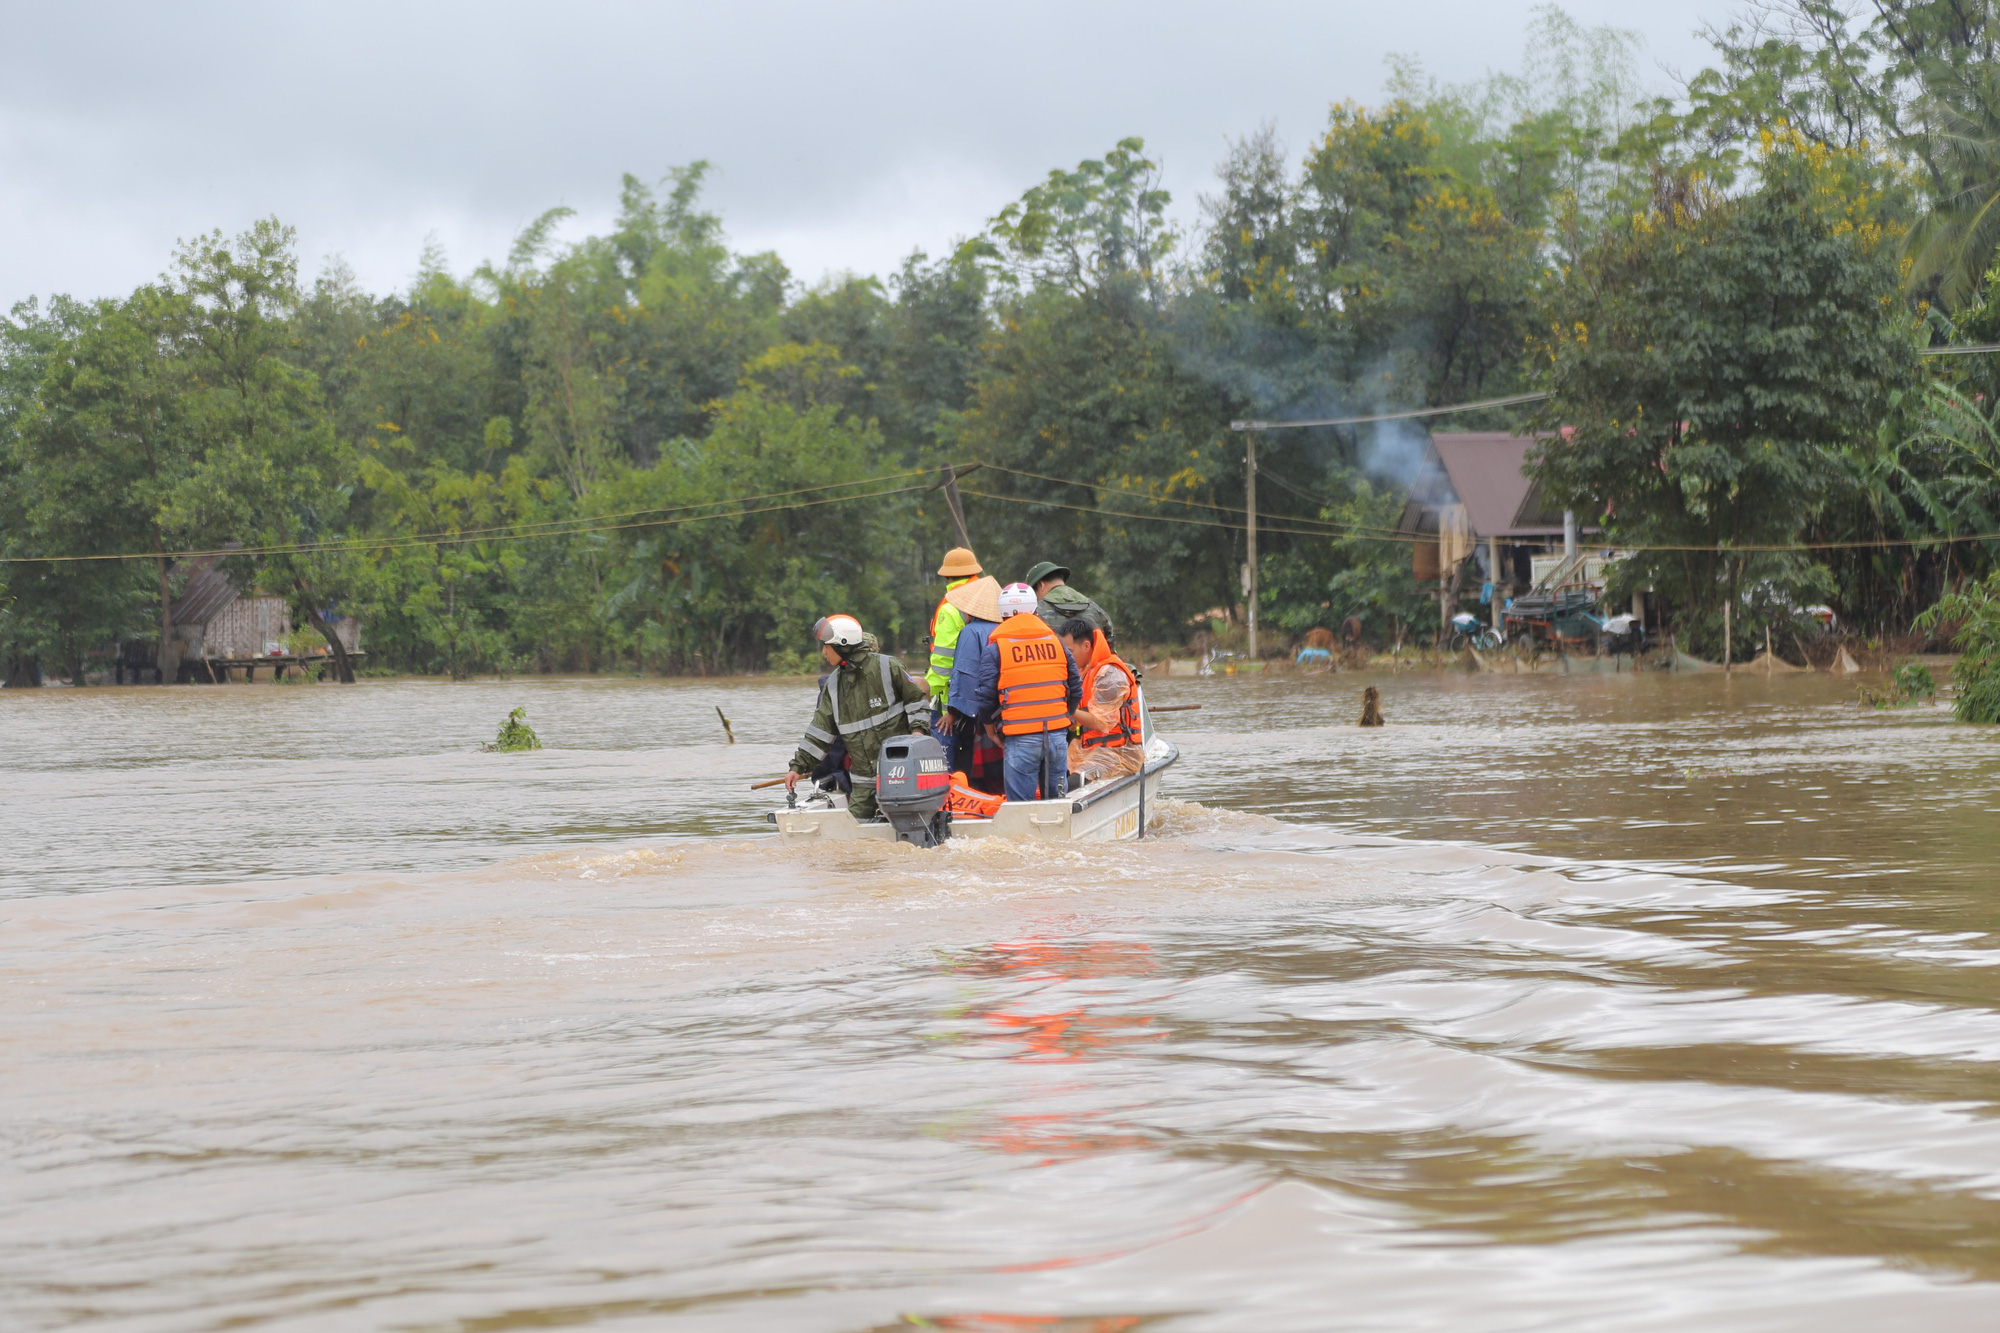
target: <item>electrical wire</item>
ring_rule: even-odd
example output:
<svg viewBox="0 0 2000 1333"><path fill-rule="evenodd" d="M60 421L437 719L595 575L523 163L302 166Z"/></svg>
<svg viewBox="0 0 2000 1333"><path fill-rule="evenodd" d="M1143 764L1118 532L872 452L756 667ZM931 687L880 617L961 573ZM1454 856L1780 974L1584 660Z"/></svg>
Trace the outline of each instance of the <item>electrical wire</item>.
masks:
<svg viewBox="0 0 2000 1333"><path fill-rule="evenodd" d="M1136 492L1113 489L1102 483L1080 481L1015 469L992 463L982 463L983 467L989 470L1059 484L1106 492L1103 498L1122 497L1142 500L1155 504L1170 503L1234 514L1243 513L1242 507L1221 505L1213 502L1167 496L1153 497ZM1292 515L1273 515L1277 521L1311 524L1327 529L1326 535L1352 535L1376 532L1392 537L1398 530L1367 525L1344 525L1321 519ZM1317 499L1278 479L1282 486L1311 500ZM1260 510L1259 528L1265 530L1264 515ZM1012 497L1024 502L1041 503L1024 497ZM1260 466L1258 476L1275 475L1265 473ZM976 494L962 488L960 494ZM1141 513L1133 517L1148 517ZM1103 510L1107 513L1124 511Z"/></svg>
<svg viewBox="0 0 2000 1333"><path fill-rule="evenodd" d="M1717 546L1618 543L1606 548L1627 553L1653 552L1737 554L1943 546L1976 542L2000 542L2000 532L1977 534L1941 535L1907 538L1884 538L1849 541ZM962 490L962 494L991 500L1098 514L1108 518L1135 519L1245 531L1248 524L1176 516L1128 513L1031 498ZM1398 532L1379 535L1371 531L1346 534L1362 539L1418 544L1437 541L1436 535ZM1310 537L1327 537L1327 533L1265 525L1260 519L1257 532Z"/></svg>
<svg viewBox="0 0 2000 1333"><path fill-rule="evenodd" d="M1242 531L1246 530L1247 523L1160 514L1131 513L1020 496L1006 496L961 488L962 495L996 501L1094 514L1109 518L1132 519ZM1266 524L1260 517L1257 532L1320 538L1347 536L1368 540L1415 542L1435 539L1416 534L1346 530L1306 530Z"/></svg>
<svg viewBox="0 0 2000 1333"><path fill-rule="evenodd" d="M1269 421L1257 420L1236 420L1229 423L1231 432L1262 431L1280 429L1326 427L1366 424L1453 414L1523 404L1545 400L1553 396L1550 391L1538 391L1443 406L1369 415L1338 418ZM2000 352L2000 343L1919 349L1918 356L1948 356Z"/></svg>
<svg viewBox="0 0 2000 1333"><path fill-rule="evenodd" d="M431 533L345 539L339 542L287 544L194 551L145 552L74 556L0 556L0 563L9 564L147 560L163 557L179 560L256 555L325 553L330 551L379 552L442 545L462 540L461 535ZM853 495L828 497L749 509L620 523L579 520L579 525L556 531L493 531L477 540L485 542L518 541L675 526L712 520L744 517L873 499L928 490L928 486L912 485ZM741 501L718 501L713 504L737 503ZM659 512L642 510L630 513Z"/></svg>
<svg viewBox="0 0 2000 1333"><path fill-rule="evenodd" d="M745 509L719 509L715 513L676 514L676 510L715 508L928 475L931 469L915 469L852 481L671 507L491 528L211 549L58 556L0 556L0 564L45 564L90 562L344 552L381 553L461 542L508 542L679 526L718 519L740 518L936 490L935 484L910 485ZM1723 546L1619 544L1615 549L1628 552L1708 553L1747 553L1940 547L1959 544L2000 542L2000 532L1844 541ZM1348 525L1290 515L1259 516L1258 532L1318 539L1342 538L1416 544L1437 540L1434 536L1364 525ZM1247 531L1248 522L1130 511L959 488L962 495L1000 503L1029 505L1113 518L1206 527L1234 532ZM977 464L997 472L1103 492L1102 484L1055 477L989 463ZM1131 492L1108 492L1235 515L1243 511L1211 502L1171 497L1141 497ZM1307 499L1317 498L1269 473L1282 486ZM619 523L603 521L644 514L670 515Z"/></svg>
<svg viewBox="0 0 2000 1333"><path fill-rule="evenodd" d="M1547 390L1444 406L1370 415L1328 419L1291 420L1279 421L1239 420L1230 422L1229 429L1235 432L1261 431L1277 429L1322 427L1363 424L1452 414L1540 401L1553 396Z"/></svg>
<svg viewBox="0 0 2000 1333"><path fill-rule="evenodd" d="M425 535L444 540L455 540L492 532L522 533L531 536L530 529L559 528L568 524L634 517L644 514L668 515L688 510L782 498L851 486L871 485L911 476L927 475L931 469L914 469L836 483L830 483L784 491L712 501L704 501L595 515L582 518L543 520L525 524L503 524L482 528L443 530ZM337 547L340 541L330 541L318 545ZM545 535L563 535L559 531Z"/></svg>

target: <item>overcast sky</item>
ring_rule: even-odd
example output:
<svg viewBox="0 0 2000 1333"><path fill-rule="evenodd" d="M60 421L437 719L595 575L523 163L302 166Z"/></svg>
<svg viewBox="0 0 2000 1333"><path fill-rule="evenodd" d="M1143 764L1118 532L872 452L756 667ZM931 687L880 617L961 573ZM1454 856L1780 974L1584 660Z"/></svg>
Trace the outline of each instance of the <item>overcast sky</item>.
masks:
<svg viewBox="0 0 2000 1333"><path fill-rule="evenodd" d="M1130 3L843 3L449 3L427 0L231 4L0 0L0 306L52 290L87 296L122 292L162 271L176 238L274 213L298 227L309 273L337 253L378 293L406 285L427 236L435 234L458 272L502 254L519 227L556 203L579 210L572 237L609 219L622 171L650 179L698 157L718 167L708 196L738 249L776 249L804 282L843 270L884 274L915 246L938 252L1042 176L1137 133L1163 162L1178 214L1188 218L1230 139L1273 121L1297 157L1335 100L1379 98L1390 52L1413 54L1446 82L1519 66L1530 0L1298 0ZM1699 27L1728 18L1728 0L1574 0L1565 7L1580 22L1638 29L1644 72L1664 91L1709 60Z"/></svg>

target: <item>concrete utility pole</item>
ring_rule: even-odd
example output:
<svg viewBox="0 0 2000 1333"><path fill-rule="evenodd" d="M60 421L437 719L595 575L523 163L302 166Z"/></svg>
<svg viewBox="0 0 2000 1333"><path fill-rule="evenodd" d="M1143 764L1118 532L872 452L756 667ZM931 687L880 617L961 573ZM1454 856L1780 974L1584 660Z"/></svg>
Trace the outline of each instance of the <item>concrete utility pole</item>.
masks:
<svg viewBox="0 0 2000 1333"><path fill-rule="evenodd" d="M1566 509L1563 514L1564 544L1563 551L1565 558L1574 557L1578 547L1578 528L1574 511Z"/></svg>
<svg viewBox="0 0 2000 1333"><path fill-rule="evenodd" d="M1258 661L1258 584L1256 463L1255 450L1256 431L1245 431L1246 453L1246 563L1243 583L1246 599L1248 656L1251 661Z"/></svg>
<svg viewBox="0 0 2000 1333"><path fill-rule="evenodd" d="M1489 571L1492 588L1491 613L1492 627L1497 631L1504 631L1503 609L1504 605L1503 585L1500 562L1500 544L1497 536L1489 536Z"/></svg>

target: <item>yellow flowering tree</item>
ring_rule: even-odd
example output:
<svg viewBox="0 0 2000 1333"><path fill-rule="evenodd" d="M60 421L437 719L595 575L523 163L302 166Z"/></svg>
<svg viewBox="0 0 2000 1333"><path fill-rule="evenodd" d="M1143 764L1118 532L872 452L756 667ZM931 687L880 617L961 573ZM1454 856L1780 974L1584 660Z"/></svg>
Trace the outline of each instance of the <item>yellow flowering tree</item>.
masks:
<svg viewBox="0 0 2000 1333"><path fill-rule="evenodd" d="M1840 450L1870 436L1896 388L1910 382L1915 345L1910 309L1900 296L1899 235L1883 219L1863 156L1775 134L1764 141L1754 190L1726 196L1697 175L1662 173L1647 206L1612 226L1566 272L1551 301L1543 347L1552 391L1545 422L1562 430L1535 453L1535 472L1551 498L1601 521L1609 542L1642 548L1627 565L1627 578L1668 592L1699 641L1713 637L1723 605L1752 581L1766 590L1789 583L1802 592L1825 580L1802 554L1786 551L1844 478Z"/></svg>

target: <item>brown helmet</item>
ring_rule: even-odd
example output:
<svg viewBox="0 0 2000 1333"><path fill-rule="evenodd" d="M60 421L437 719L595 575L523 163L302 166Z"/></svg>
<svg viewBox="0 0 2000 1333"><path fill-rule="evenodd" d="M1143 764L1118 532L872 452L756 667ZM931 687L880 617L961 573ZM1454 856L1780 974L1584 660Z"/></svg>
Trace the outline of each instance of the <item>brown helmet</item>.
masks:
<svg viewBox="0 0 2000 1333"><path fill-rule="evenodd" d="M947 552L938 571L939 575L947 578L980 577L984 572L974 552L968 547L953 548Z"/></svg>

